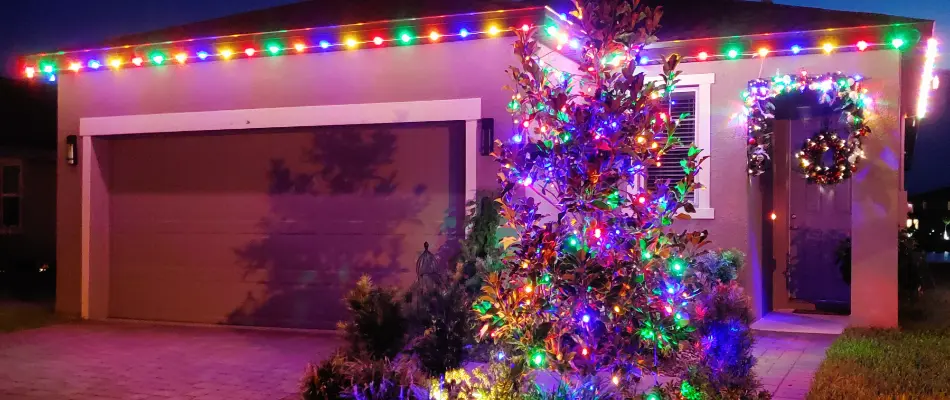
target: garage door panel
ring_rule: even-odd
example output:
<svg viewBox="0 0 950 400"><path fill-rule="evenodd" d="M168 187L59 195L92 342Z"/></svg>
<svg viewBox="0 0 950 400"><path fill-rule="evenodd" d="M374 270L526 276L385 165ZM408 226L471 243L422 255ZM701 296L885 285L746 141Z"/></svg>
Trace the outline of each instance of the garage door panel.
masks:
<svg viewBox="0 0 950 400"><path fill-rule="evenodd" d="M218 235L210 236L202 234L142 234L115 238L111 262L122 267L114 269L111 275L122 281L132 279L153 282L181 279L182 275L195 282L235 281L250 282L306 283L309 276L340 276L339 282L348 282L366 272L378 278L393 277L394 281L381 283L399 284L404 279L398 274L407 273L413 278L415 262L426 241L436 248L445 241L446 237L435 235L364 235L360 236L318 235ZM147 249L137 250L134 242L145 240L154 245Z"/></svg>
<svg viewBox="0 0 950 400"><path fill-rule="evenodd" d="M440 206L450 204L452 197L444 194L369 196L341 196L285 195L280 196L250 195L191 196L187 195L174 196L130 195L113 195L113 202L120 204L135 204L119 213L113 213L111 228L114 233L200 233L207 234L243 232L248 233L262 232L296 234L409 234L420 231L427 232L436 231L445 223L447 215L457 219L455 208L440 209Z"/></svg>
<svg viewBox="0 0 950 400"><path fill-rule="evenodd" d="M369 274L380 284L407 287L414 278L414 264L426 240L435 248L460 233L461 214L464 207L464 124L463 123L297 130L266 133L170 135L114 140L110 190L110 316L123 318L317 328L332 328L343 315L342 297L362 274Z"/></svg>

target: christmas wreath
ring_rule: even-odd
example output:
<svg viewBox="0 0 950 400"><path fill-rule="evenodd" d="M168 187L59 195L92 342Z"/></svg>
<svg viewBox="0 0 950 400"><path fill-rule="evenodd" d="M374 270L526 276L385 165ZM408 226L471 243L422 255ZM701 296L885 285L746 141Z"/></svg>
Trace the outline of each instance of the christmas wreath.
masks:
<svg viewBox="0 0 950 400"><path fill-rule="evenodd" d="M747 91L742 94L747 118L748 140L747 146L748 160L748 173L753 176L759 176L767 170L770 160L774 115L773 99L782 95L794 93L816 93L819 104L827 104L841 113L841 122L848 127L849 136L845 138L845 146L850 152L846 158L851 160L849 176L855 167L857 159L862 156L860 138L868 135L871 131L867 124L872 100L863 86L864 78L859 75L850 76L840 73L832 73L821 75L810 75L804 72L793 75L778 75L770 79L756 79L749 82ZM837 149L837 145L828 148ZM821 175L815 170L816 176ZM822 169L822 173L828 172Z"/></svg>
<svg viewBox="0 0 950 400"><path fill-rule="evenodd" d="M856 162L861 153L859 138L847 139L839 138L835 132L827 130L823 130L806 140L801 150L796 155L805 177L809 182L824 185L831 185L836 184L850 177L856 169ZM829 166L822 163L822 158L827 151L831 151L833 163Z"/></svg>

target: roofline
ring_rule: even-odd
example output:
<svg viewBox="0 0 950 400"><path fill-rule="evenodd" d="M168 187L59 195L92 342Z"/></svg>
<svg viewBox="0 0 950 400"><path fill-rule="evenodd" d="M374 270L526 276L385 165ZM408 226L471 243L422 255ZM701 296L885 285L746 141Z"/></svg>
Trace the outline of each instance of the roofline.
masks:
<svg viewBox="0 0 950 400"><path fill-rule="evenodd" d="M928 24L932 27L935 21L923 20L916 22L910 22L887 24L863 25L857 26L795 31L783 31L743 35L723 36L714 36L685 39L663 40L661 36L656 43L647 47L650 48L659 48L674 47L680 44L686 44L699 41L722 41L733 40L743 38L784 36L798 35L809 36L821 36L821 33L852 30L875 30L875 28L918 27L922 24Z"/></svg>
<svg viewBox="0 0 950 400"><path fill-rule="evenodd" d="M207 40L227 39L236 39L249 36L277 34L287 34L300 33L316 29L324 29L328 30L379 24L389 24L403 22L416 22L439 19L484 15L496 13L539 11L548 7L536 6L531 7L515 8L486 11L431 16L410 18L379 20L347 24L318 26L285 30L240 33L239 34L208 36L168 41L162 41L109 46L97 48L93 47L66 51L57 51L27 54L22 57L39 57L70 54L93 51L105 51L123 49L131 47L143 47L184 43Z"/></svg>

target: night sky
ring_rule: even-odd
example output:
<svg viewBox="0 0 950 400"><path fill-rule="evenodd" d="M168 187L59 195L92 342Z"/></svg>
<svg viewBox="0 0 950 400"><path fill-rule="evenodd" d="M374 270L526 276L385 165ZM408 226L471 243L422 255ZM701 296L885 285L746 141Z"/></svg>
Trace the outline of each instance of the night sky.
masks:
<svg viewBox="0 0 950 400"><path fill-rule="evenodd" d="M146 31L268 7L296 2L297 0L46 0L39 1L22 0L5 1L0 20L0 58L4 63L3 73L8 76L14 75L15 55L55 50L65 48L92 46L109 37ZM778 3L852 11L872 12L937 20L938 37L943 45L943 53L947 55L941 59L939 67L950 68L950 29L944 28L950 25L950 0L918 0L904 1L882 0L774 0ZM942 181L933 180L924 172L931 169L943 170L946 163L941 162L950 150L950 130L930 126L921 137L913 173L908 178L910 192L915 192L950 185L950 175Z"/></svg>

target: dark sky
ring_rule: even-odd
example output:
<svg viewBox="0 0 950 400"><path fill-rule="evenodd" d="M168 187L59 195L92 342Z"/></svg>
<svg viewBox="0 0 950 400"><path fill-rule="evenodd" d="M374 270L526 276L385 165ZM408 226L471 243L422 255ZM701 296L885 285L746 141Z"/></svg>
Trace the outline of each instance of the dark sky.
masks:
<svg viewBox="0 0 950 400"><path fill-rule="evenodd" d="M5 3L0 18L0 61L4 75L14 75L15 56L78 46L94 45L106 38L126 34L145 31L262 8L291 3L298 0L0 0ZM853 11L873 12L937 20L938 39L944 44L940 67L950 69L950 27L950 0L774 0L778 3ZM950 185L950 174L943 183L930 178L925 172L929 170L943 171L947 164L941 162L950 151L950 130L931 126L921 138L915 170L908 180L911 192ZM356 3L360 0L310 0L315 1L351 1ZM665 10L670 14L676 10Z"/></svg>

